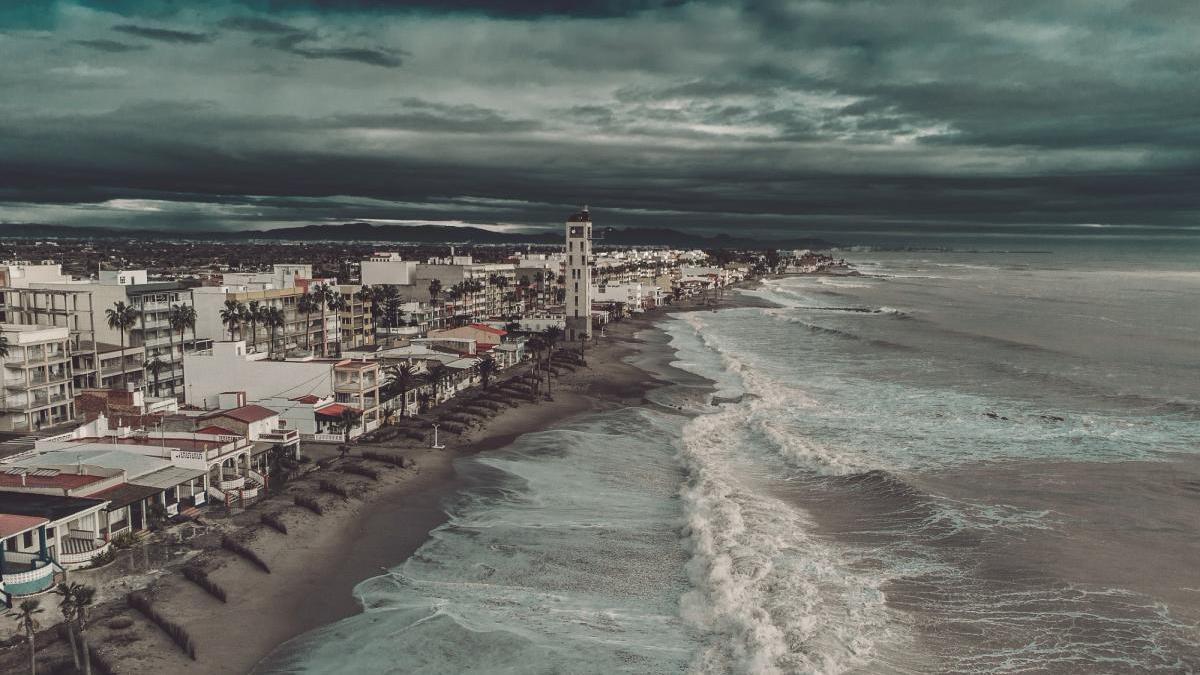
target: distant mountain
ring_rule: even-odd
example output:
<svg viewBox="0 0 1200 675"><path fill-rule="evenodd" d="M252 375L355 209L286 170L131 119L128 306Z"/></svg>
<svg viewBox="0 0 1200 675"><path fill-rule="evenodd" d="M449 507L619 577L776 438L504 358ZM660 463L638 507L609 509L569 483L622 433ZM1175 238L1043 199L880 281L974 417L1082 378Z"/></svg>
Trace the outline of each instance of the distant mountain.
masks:
<svg viewBox="0 0 1200 675"><path fill-rule="evenodd" d="M351 222L342 224L309 225L268 230L206 231L131 230L38 224L7 224L0 227L0 238L25 239L119 239L123 240L154 239L217 241L265 240L274 241L338 241L387 242L421 244L443 243L494 244L562 244L563 234L556 231L532 233L497 232L476 227L458 227L435 225L379 225L363 222ZM596 244L602 246L665 246L684 249L740 248L745 249L773 247L782 248L828 248L834 245L818 238L796 238L760 240L723 234L705 236L664 228L610 228L596 228Z"/></svg>

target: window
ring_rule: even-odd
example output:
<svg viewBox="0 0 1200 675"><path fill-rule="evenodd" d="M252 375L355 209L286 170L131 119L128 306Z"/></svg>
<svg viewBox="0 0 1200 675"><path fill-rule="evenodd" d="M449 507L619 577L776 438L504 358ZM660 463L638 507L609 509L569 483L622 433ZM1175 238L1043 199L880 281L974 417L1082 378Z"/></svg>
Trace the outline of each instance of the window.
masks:
<svg viewBox="0 0 1200 675"><path fill-rule="evenodd" d="M27 549L32 548L33 546L33 537L34 533L31 531L24 533L23 537L22 546Z"/></svg>

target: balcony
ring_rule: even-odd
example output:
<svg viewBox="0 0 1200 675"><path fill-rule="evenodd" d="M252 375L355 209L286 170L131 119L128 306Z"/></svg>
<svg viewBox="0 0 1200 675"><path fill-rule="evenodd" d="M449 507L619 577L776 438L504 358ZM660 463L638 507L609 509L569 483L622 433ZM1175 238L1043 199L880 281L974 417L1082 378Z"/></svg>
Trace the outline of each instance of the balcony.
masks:
<svg viewBox="0 0 1200 675"><path fill-rule="evenodd" d="M259 435L259 441L270 442L284 445L297 442L299 441L299 433L292 428L287 430L274 430L267 433L263 433Z"/></svg>
<svg viewBox="0 0 1200 675"><path fill-rule="evenodd" d="M61 566L68 569L78 569L88 566L94 558L108 551L111 547L111 543L95 538L94 533L72 530L70 534L60 540L61 549L58 555L58 561Z"/></svg>
<svg viewBox="0 0 1200 675"><path fill-rule="evenodd" d="M55 575L59 568L52 562L40 560L33 554L5 552L6 558L0 578L0 589L15 597L35 595L49 590L54 587Z"/></svg>

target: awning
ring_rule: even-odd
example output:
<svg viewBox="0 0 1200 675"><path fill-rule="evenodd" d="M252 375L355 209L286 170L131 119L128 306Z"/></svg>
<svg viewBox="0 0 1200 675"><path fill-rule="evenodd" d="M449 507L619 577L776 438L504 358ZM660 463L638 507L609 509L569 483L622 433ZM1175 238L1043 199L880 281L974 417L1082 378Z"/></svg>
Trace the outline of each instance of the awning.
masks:
<svg viewBox="0 0 1200 675"><path fill-rule="evenodd" d="M127 483L123 483L114 487L92 495L93 498L110 500L106 510L110 512L120 509L162 492L164 488L152 487Z"/></svg>

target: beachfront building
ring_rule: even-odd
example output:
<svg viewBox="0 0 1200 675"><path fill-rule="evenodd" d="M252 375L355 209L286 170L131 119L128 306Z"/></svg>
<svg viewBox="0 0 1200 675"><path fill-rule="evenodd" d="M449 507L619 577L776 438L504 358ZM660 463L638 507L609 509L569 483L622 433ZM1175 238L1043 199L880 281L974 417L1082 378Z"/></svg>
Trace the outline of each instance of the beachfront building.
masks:
<svg viewBox="0 0 1200 675"><path fill-rule="evenodd" d="M175 496L180 509L202 505L206 500L200 494L205 493L209 499L229 503L235 501L245 502L256 498L266 483L265 477L253 469L251 461L255 449L252 441L244 436L207 430L185 431L166 428L165 424L154 428L138 428L127 426L110 426L108 418L101 416L69 432L37 441L33 452L38 453L77 449L121 451L167 460L175 471L170 475L162 476L160 482L168 482L178 476L180 480Z"/></svg>
<svg viewBox="0 0 1200 675"><path fill-rule="evenodd" d="M312 394L324 395L333 391L333 367L336 362L309 356L284 360L269 360L266 353L250 353L244 340L214 342L210 349L189 353L184 361L189 375L185 402L200 409L216 409L220 407L220 394L232 391L246 392L247 401L255 402L279 396L291 397Z"/></svg>
<svg viewBox="0 0 1200 675"><path fill-rule="evenodd" d="M507 333L503 330L479 323L475 323L454 328L429 331L426 338L431 344L437 344L438 339L453 338L468 340L474 343L466 353L474 354L478 351L486 351L500 344Z"/></svg>
<svg viewBox="0 0 1200 675"><path fill-rule="evenodd" d="M288 429L297 433L301 439L314 439L318 433L324 433L325 429L318 421L317 411L335 403L334 396L332 392L323 396L308 394L292 397L269 397L258 401L257 404L274 411L279 417L280 428Z"/></svg>
<svg viewBox="0 0 1200 675"><path fill-rule="evenodd" d="M346 359L336 364L334 370L334 389L335 405L347 406L361 414L358 424L358 433L351 432L352 437L370 431L380 426L380 388L382 384L381 367L377 360L359 359L361 360ZM343 412L330 406L317 410L318 418L337 419Z"/></svg>
<svg viewBox="0 0 1200 675"><path fill-rule="evenodd" d="M32 473L56 472L83 483L68 494L75 496L104 500L108 502L100 517L97 532L100 539L107 541L125 532L136 532L148 529L157 504L163 517L171 517L205 503L203 470L176 466L168 459L86 444L58 450L26 453L4 461L9 470L24 469Z"/></svg>
<svg viewBox="0 0 1200 675"><path fill-rule="evenodd" d="M51 561L43 545L46 539L46 528L50 521L44 517L0 513L0 607L13 608L22 598L45 592L54 587L60 568Z"/></svg>
<svg viewBox="0 0 1200 675"><path fill-rule="evenodd" d="M68 422L75 417L69 337L68 328L9 324L0 325L0 333L7 341L7 354L0 357L0 369L3 373L3 389L0 393L0 431L32 431Z"/></svg>
<svg viewBox="0 0 1200 675"><path fill-rule="evenodd" d="M20 536L9 538L5 543L4 568L15 567L17 572L41 572L24 581L5 576L5 594L13 596L28 595L47 590L53 583L52 578L56 571L86 567L94 558L108 550L111 545L99 537L99 524L102 513L107 504L106 500L65 495L47 491L34 491L0 490L0 515L19 516L46 521L35 530L26 529ZM46 570L47 563L59 569ZM32 480L33 476L26 476L26 480Z"/></svg>
<svg viewBox="0 0 1200 675"><path fill-rule="evenodd" d="M591 308L592 260L592 223L586 205L582 210L570 216L566 224L566 255L565 308L566 340L573 341L590 338L592 334Z"/></svg>
<svg viewBox="0 0 1200 675"><path fill-rule="evenodd" d="M625 312L639 312L661 306L666 298L662 288L654 284L635 281L622 283L601 285L593 288L593 302L601 304L622 304Z"/></svg>
<svg viewBox="0 0 1200 675"><path fill-rule="evenodd" d="M311 395L320 401L332 396L332 404L315 409L316 440L329 440L317 436L327 435L348 407L361 414L358 424L351 433L352 437L378 427L380 418L380 366L377 361L364 359L322 359L310 357L270 361L265 353L249 354L243 341L214 343L212 349L188 354L187 365L189 370L188 403L199 408L210 410L225 407L221 397L235 391L243 394L245 404L254 403L278 412L285 408L295 407L277 405L280 400L293 402ZM309 438L301 431L303 440Z"/></svg>

